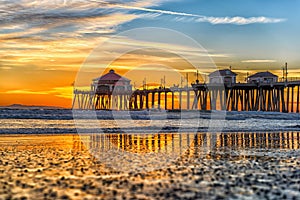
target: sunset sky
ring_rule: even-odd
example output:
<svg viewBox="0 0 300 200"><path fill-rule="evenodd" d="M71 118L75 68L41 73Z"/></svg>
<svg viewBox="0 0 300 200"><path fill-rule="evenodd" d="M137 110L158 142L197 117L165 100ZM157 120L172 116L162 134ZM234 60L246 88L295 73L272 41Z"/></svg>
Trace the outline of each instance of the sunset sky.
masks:
<svg viewBox="0 0 300 200"><path fill-rule="evenodd" d="M221 69L230 67L239 74L239 80L243 81L247 73L252 74L258 71L269 70L281 77L281 69L285 62L289 62L289 76L293 77L300 76L300 42L299 38L300 32L299 20L300 0L228 0L224 1L216 0L166 0L132 1L128 0L120 1L80 0L0 0L0 106L13 104L44 105L70 107L72 102L72 83L76 82L76 77L84 77L88 82L110 68L114 68L116 72L127 75L138 87L146 76L148 82L157 83L163 76L167 76L167 85L179 84L180 80L173 73L184 74L188 72L191 80L194 79L195 64L202 69L201 74L208 73L207 69L214 65ZM145 34L142 29L125 33L130 30L145 27L155 27L163 29L153 29ZM135 46L135 50L126 52L127 46ZM191 41L200 44L203 48L197 49ZM212 59L211 64L208 58L201 58L204 53ZM170 34L162 30L171 29ZM81 71L82 76L76 74ZM182 34L183 40L178 35Z"/></svg>

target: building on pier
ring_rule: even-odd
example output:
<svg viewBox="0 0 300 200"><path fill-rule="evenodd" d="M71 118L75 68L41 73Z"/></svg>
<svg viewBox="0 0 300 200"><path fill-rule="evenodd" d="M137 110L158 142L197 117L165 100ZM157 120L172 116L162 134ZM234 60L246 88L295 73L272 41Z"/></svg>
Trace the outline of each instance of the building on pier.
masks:
<svg viewBox="0 0 300 200"><path fill-rule="evenodd" d="M209 74L209 83L213 83L224 84L228 85L236 83L236 76L238 75L229 69L225 69L223 70L218 70L213 72Z"/></svg>
<svg viewBox="0 0 300 200"><path fill-rule="evenodd" d="M278 76L268 71L264 72L259 72L248 77L247 78L247 83L273 83L278 82Z"/></svg>
<svg viewBox="0 0 300 200"><path fill-rule="evenodd" d="M105 93L120 92L127 91L131 92L132 90L132 85L130 84L131 80L127 79L128 78L123 77L116 73L115 72L112 68L108 73L104 75L94 79L93 80L91 87L92 91L94 91L97 93Z"/></svg>

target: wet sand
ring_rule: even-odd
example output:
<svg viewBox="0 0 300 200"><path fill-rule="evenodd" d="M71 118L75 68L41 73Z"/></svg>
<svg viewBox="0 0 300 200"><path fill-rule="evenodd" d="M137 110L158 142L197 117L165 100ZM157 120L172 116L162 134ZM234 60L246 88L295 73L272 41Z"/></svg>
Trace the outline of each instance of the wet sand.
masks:
<svg viewBox="0 0 300 200"><path fill-rule="evenodd" d="M238 139L237 145L226 143L217 148L205 152L201 151L201 146L193 146L174 162L169 163L163 168L145 172L134 172L126 173L108 168L100 161L93 157L77 135L0 135L0 199L300 199L300 164L299 133L295 138L293 134L292 148L284 145L280 147L281 143L289 144L290 142L281 138L278 144L278 148L261 143L254 146L240 148Z"/></svg>

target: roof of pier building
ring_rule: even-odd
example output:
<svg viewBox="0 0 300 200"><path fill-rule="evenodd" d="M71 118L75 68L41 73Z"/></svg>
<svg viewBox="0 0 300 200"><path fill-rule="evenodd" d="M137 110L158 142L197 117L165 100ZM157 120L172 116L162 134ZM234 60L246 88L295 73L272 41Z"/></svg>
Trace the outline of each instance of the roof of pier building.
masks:
<svg viewBox="0 0 300 200"><path fill-rule="evenodd" d="M222 77L229 76L237 76L237 74L232 71L228 69L224 69L222 70L218 70L213 72L209 74L209 77L213 77L224 76Z"/></svg>
<svg viewBox="0 0 300 200"><path fill-rule="evenodd" d="M129 84L131 80L128 79L116 73L115 72L112 68L109 72L109 73L106 74L97 78L96 78L92 80L99 83L97 84L113 84L118 82L119 83L124 83Z"/></svg>
<svg viewBox="0 0 300 200"><path fill-rule="evenodd" d="M248 78L252 78L267 77L272 77L273 78L274 77L275 78L279 76L275 75L272 73L268 71L265 72L259 72L248 77Z"/></svg>

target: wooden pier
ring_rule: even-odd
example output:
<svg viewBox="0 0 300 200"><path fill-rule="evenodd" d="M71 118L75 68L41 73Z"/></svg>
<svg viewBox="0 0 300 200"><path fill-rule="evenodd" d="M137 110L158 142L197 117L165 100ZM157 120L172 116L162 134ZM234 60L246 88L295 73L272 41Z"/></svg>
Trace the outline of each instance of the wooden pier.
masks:
<svg viewBox="0 0 300 200"><path fill-rule="evenodd" d="M176 87L138 90L125 92L121 90L112 92L103 90L101 91L90 91L74 90L73 109L87 109L91 110L95 109L114 110L147 110L151 109L178 110L216 110L239 111L263 111L286 112L295 112L299 113L300 109L300 81L292 81L288 82L264 83L244 83L222 84L192 84L191 87Z"/></svg>

